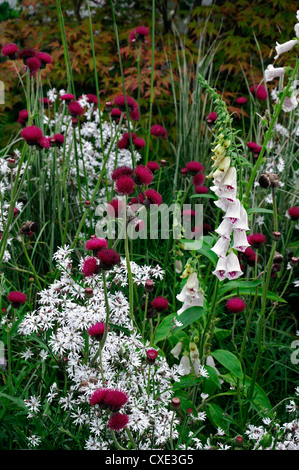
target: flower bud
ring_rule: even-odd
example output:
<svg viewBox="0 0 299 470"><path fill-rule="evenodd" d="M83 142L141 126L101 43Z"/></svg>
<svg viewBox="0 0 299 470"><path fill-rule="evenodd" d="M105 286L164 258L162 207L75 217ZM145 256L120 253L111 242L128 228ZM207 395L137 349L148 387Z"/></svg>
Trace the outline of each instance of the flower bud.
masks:
<svg viewBox="0 0 299 470"><path fill-rule="evenodd" d="M272 237L274 241L279 241L281 238L281 233L277 231L273 232L272 233Z"/></svg>
<svg viewBox="0 0 299 470"><path fill-rule="evenodd" d="M88 298L92 298L93 296L93 289L91 287L87 287L85 290L85 297Z"/></svg>
<svg viewBox="0 0 299 470"><path fill-rule="evenodd" d="M11 169L15 168L17 165L16 160L12 158L9 158L8 161L7 166Z"/></svg>
<svg viewBox="0 0 299 470"><path fill-rule="evenodd" d="M174 397L173 399L172 397L171 403L171 407L173 410L177 410L180 409L181 403L180 404L180 399L176 397Z"/></svg>
<svg viewBox="0 0 299 470"><path fill-rule="evenodd" d="M152 280L148 279L147 279L145 283L144 288L146 292L152 292L154 289L154 282Z"/></svg>
<svg viewBox="0 0 299 470"><path fill-rule="evenodd" d="M84 203L84 207L86 208L90 208L91 204L89 200L86 200Z"/></svg>
<svg viewBox="0 0 299 470"><path fill-rule="evenodd" d="M298 265L298 258L296 257L292 257L290 260L290 264L293 268L294 267Z"/></svg>
<svg viewBox="0 0 299 470"><path fill-rule="evenodd" d="M276 263L281 264L283 261L283 256L279 253L276 251L275 252L273 260L275 264Z"/></svg>

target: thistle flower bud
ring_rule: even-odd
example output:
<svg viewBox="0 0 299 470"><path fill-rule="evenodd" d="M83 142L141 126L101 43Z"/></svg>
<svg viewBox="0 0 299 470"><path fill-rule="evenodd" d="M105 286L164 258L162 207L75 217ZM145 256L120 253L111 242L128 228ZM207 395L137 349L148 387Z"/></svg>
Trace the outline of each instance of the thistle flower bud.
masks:
<svg viewBox="0 0 299 470"><path fill-rule="evenodd" d="M13 158L9 158L8 161L7 166L11 169L15 168L17 165L17 163L15 159Z"/></svg>
<svg viewBox="0 0 299 470"><path fill-rule="evenodd" d="M281 233L277 231L273 232L272 233L272 237L274 241L279 241L281 238Z"/></svg>
<svg viewBox="0 0 299 470"><path fill-rule="evenodd" d="M275 264L276 263L281 264L283 261L283 256L279 253L276 251L275 252L273 260Z"/></svg>
<svg viewBox="0 0 299 470"><path fill-rule="evenodd" d="M87 287L85 290L85 297L88 298L92 298L93 296L93 289L91 287Z"/></svg>
<svg viewBox="0 0 299 470"><path fill-rule="evenodd" d="M271 185L269 176L266 174L262 174L259 179L259 181L258 181L261 187L265 189L269 188L270 186Z"/></svg>
<svg viewBox="0 0 299 470"><path fill-rule="evenodd" d="M157 357L158 356L158 352L154 349L150 349L146 351L146 362L150 365L154 365Z"/></svg>
<svg viewBox="0 0 299 470"><path fill-rule="evenodd" d="M86 208L90 208L91 204L89 200L86 200L84 203L84 207Z"/></svg>
<svg viewBox="0 0 299 470"><path fill-rule="evenodd" d="M173 399L172 397L171 403L171 407L173 410L177 410L180 409L181 405L180 399L176 397L174 397Z"/></svg>
<svg viewBox="0 0 299 470"><path fill-rule="evenodd" d="M294 267L298 265L298 258L296 257L292 257L290 260L290 264L293 268Z"/></svg>
<svg viewBox="0 0 299 470"><path fill-rule="evenodd" d="M152 280L148 279L147 279L144 286L144 290L147 292L152 292L154 289L154 282Z"/></svg>

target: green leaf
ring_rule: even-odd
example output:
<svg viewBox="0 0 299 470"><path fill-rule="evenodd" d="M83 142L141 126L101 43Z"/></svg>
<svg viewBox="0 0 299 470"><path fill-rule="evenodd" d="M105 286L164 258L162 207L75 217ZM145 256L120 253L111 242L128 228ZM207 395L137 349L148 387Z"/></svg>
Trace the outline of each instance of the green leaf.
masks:
<svg viewBox="0 0 299 470"><path fill-rule="evenodd" d="M253 402L257 407L260 410L271 410L272 408L271 402L262 387L255 383L253 394L253 399L252 397ZM251 383L251 378L247 376L245 378L245 392L246 396L250 387Z"/></svg>
<svg viewBox="0 0 299 470"><path fill-rule="evenodd" d="M220 329L216 327L215 326L214 331L215 335L218 340L219 341L220 341L231 335L231 330L225 329Z"/></svg>
<svg viewBox="0 0 299 470"><path fill-rule="evenodd" d="M232 353L230 351L224 350L217 350L211 353L211 355L221 364L227 369L234 374L237 378L242 379L243 375L241 364L237 357Z"/></svg>
<svg viewBox="0 0 299 470"><path fill-rule="evenodd" d="M228 423L224 418L224 410L219 406L213 403L208 403L207 406L207 415L210 420L212 423L216 428L220 427L222 429L227 432L228 428Z"/></svg>
<svg viewBox="0 0 299 470"><path fill-rule="evenodd" d="M165 318L163 320L158 327L154 342L156 344L160 341L164 339L172 333L172 334L176 333L192 323L200 319L204 313L205 309L202 307L191 307L185 310L179 317L176 313L169 315ZM182 326L174 327L174 320L176 316L178 321L182 323Z"/></svg>
<svg viewBox="0 0 299 470"><path fill-rule="evenodd" d="M254 288L258 286L262 283L262 280L247 281L241 280L238 280L234 281L229 281L222 286L219 290L218 293L219 297L232 290L239 288L239 289L246 288ZM254 291L255 293L255 288Z"/></svg>
<svg viewBox="0 0 299 470"><path fill-rule="evenodd" d="M218 198L214 195L210 194L197 194L190 196L191 200L193 198L204 198L216 200Z"/></svg>
<svg viewBox="0 0 299 470"><path fill-rule="evenodd" d="M247 210L248 215L249 215L253 213L260 213L273 214L273 210L269 209L261 208L251 208Z"/></svg>
<svg viewBox="0 0 299 470"><path fill-rule="evenodd" d="M179 242L183 245L185 250L196 251L200 250L202 246L202 242L203 243L201 239L197 240L182 240Z"/></svg>

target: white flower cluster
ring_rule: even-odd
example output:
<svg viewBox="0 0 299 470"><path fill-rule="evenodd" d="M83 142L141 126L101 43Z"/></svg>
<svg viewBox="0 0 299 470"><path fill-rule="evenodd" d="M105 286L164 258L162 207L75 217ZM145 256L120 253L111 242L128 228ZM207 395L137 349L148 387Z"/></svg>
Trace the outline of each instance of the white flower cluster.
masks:
<svg viewBox="0 0 299 470"><path fill-rule="evenodd" d="M94 103L89 103L85 94L77 101L86 111L84 115L84 122L78 127L72 128L72 118L68 113L65 103L61 103L57 93L55 89L48 92L48 96L51 101L60 105L59 109L52 118L44 117L45 124L49 129L51 134L59 133L63 133L65 138L64 150L57 154L57 167L59 172L61 167L61 156L68 161L68 166L70 177L77 178L77 171L86 184L86 188L82 185L84 193L84 197L88 200L88 192L92 192L104 165L105 168L104 177L110 179L115 166L125 166L132 167L132 158L130 149L118 149L118 141L117 134L127 132L127 125L118 126L115 122L106 120L105 113L94 109ZM53 152L57 151L52 148L48 149L48 155L49 167L53 159ZM134 149L134 156L136 163L141 159L141 155ZM59 95L63 94L65 90L60 90ZM106 158L109 152L109 156L106 160Z"/></svg>
<svg viewBox="0 0 299 470"><path fill-rule="evenodd" d="M233 233L233 244L232 248L243 253L249 245L246 234L249 229L247 213L243 205L237 197L237 175L236 168L230 166L231 161L230 157L225 156L227 147L230 145L231 141L224 141L221 134L217 137L216 144L217 144L213 151L215 155L213 158L218 166L217 170L212 174L213 178L213 185L211 189L219 198L214 204L225 212L223 219L216 232L220 237L212 249L219 258L216 268L213 272L220 280L228 279L231 280L236 279L244 273L241 270L239 261L237 256L232 250L227 254L231 244L231 237Z"/></svg>
<svg viewBox="0 0 299 470"><path fill-rule="evenodd" d="M19 326L21 334L30 335L38 332L40 339L48 338L47 343L52 354L58 362L64 360L65 371L71 384L68 393L61 394L54 382L47 397L48 402L71 412L71 418L74 424L86 426L90 433L85 445L86 449L110 449L114 446L111 432L107 428L109 413L99 410L97 406L90 406L89 398L94 391L104 386L99 357L93 364L92 360L98 351L98 342L90 336L88 348L86 344L86 330L95 323L105 321L106 311L103 287L100 273L79 283L74 280L71 256L72 251L66 246L59 249L54 256L61 274L60 278L40 293L40 307L36 311L27 314ZM110 315L108 336L101 355L101 360L105 387L124 390L129 398L124 410L129 417L129 427L139 448L144 449L162 448L170 439L172 413L169 409L172 393L172 382L180 379L182 372L179 366L169 367L164 357L158 355L155 365L149 366L146 361L146 354L149 344L143 344L141 336L129 318L129 304L125 295L117 289L114 293L108 292ZM135 280L141 285L148 276L159 278L164 274L160 268L138 267L132 264ZM115 286L113 279L121 278L121 284L125 284L124 263L109 275L108 281ZM40 401L31 399L27 404L30 412L37 411ZM93 298L85 299L84 294L86 286L93 287ZM176 429L177 419L175 419L172 435L175 440L178 436ZM121 435L122 445L126 446L127 438L125 431ZM140 275L142 270L146 276Z"/></svg>

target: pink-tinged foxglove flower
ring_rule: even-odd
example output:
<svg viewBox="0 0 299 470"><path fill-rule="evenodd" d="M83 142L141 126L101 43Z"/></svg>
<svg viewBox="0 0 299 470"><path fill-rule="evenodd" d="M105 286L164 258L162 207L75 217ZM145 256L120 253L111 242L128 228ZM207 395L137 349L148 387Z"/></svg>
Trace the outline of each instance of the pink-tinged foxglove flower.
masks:
<svg viewBox="0 0 299 470"><path fill-rule="evenodd" d="M229 238L222 236L218 239L218 240L214 246L211 250L212 251L219 257L225 258L226 256L226 254L230 245L230 238Z"/></svg>
<svg viewBox="0 0 299 470"><path fill-rule="evenodd" d="M219 226L215 231L219 236L226 238L229 240L230 240L232 231L233 230L233 226L229 218L225 219L223 219L223 220Z"/></svg>
<svg viewBox="0 0 299 470"><path fill-rule="evenodd" d="M227 277L229 280L233 280L239 278L243 273L241 269L238 257L232 252L227 256L226 263L226 269Z"/></svg>
<svg viewBox="0 0 299 470"><path fill-rule="evenodd" d="M278 78L284 75L285 71L284 67L280 67L276 68L271 64L269 64L264 74L266 83L267 82L273 80L274 78Z"/></svg>
<svg viewBox="0 0 299 470"><path fill-rule="evenodd" d="M225 279L226 279L226 257L220 257L218 261L215 269L213 272L213 274L217 276L217 278L221 281Z"/></svg>
<svg viewBox="0 0 299 470"><path fill-rule="evenodd" d="M182 370L182 375L186 375L190 374L191 370L191 365L189 357L187 355L183 355L180 361L180 366Z"/></svg>
<svg viewBox="0 0 299 470"><path fill-rule="evenodd" d="M245 252L246 248L250 246L247 239L246 232L243 230L238 229L234 229L233 236L234 243L233 248L237 250L238 251Z"/></svg>
<svg viewBox="0 0 299 470"><path fill-rule="evenodd" d="M298 92L296 92L294 91L290 97L286 96L283 102L282 109L285 112L290 112L298 107Z"/></svg>
<svg viewBox="0 0 299 470"><path fill-rule="evenodd" d="M198 278L196 272L190 274L187 281L182 290L176 297L180 302L183 302L183 306L178 310L177 314L180 315L187 309L194 306L203 306L204 297L202 292L199 289L199 283Z"/></svg>
<svg viewBox="0 0 299 470"><path fill-rule="evenodd" d="M295 40L290 40L282 44L279 44L277 41L275 47L277 54L274 58L275 60L282 54L289 51L290 50L295 46L298 44L298 40L294 39Z"/></svg>
<svg viewBox="0 0 299 470"><path fill-rule="evenodd" d="M182 351L183 344L182 342L178 342L176 345L170 352L176 359L178 359Z"/></svg>

